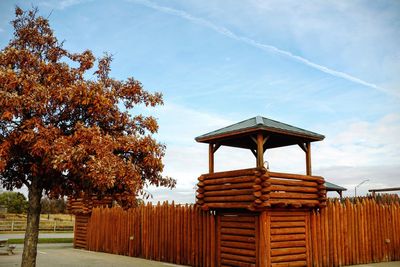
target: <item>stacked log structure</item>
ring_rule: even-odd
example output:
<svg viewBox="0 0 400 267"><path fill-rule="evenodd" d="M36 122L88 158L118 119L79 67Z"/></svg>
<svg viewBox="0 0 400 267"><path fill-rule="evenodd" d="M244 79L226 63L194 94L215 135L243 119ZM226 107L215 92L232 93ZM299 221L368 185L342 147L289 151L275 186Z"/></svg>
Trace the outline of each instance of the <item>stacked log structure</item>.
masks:
<svg viewBox="0 0 400 267"><path fill-rule="evenodd" d="M87 236L88 222L90 218L93 208L100 207L111 207L112 203L112 197L105 197L101 198L95 197L86 197L82 196L78 198L68 197L67 206L67 211L70 213L75 215L74 238L74 247L79 248L86 249L87 245Z"/></svg>
<svg viewBox="0 0 400 267"><path fill-rule="evenodd" d="M291 174L271 172L264 168L249 169L203 174L198 178L197 203L205 210L223 208L243 208L254 211L275 207L306 208L324 207L326 204L326 189L324 185L324 178L317 176Z"/></svg>
<svg viewBox="0 0 400 267"><path fill-rule="evenodd" d="M316 176L293 174L273 172L268 172L269 175L268 186L263 190L269 193L270 199L269 201L272 206L280 207L307 208L323 207L326 206L327 197L326 196L326 188L324 184L324 180L321 176Z"/></svg>
<svg viewBox="0 0 400 267"><path fill-rule="evenodd" d="M197 193L197 204L201 206L205 210L217 208L250 208L256 199L260 199L255 196L260 194L260 183L257 179L258 184L256 184L256 169L243 169L245 170L230 171L201 175L199 178Z"/></svg>
<svg viewBox="0 0 400 267"><path fill-rule="evenodd" d="M112 203L112 198L110 197L97 198L97 197L86 198L82 196L78 198L68 197L67 206L67 210L69 213L77 215L78 214L90 214L92 211L93 207L110 206Z"/></svg>

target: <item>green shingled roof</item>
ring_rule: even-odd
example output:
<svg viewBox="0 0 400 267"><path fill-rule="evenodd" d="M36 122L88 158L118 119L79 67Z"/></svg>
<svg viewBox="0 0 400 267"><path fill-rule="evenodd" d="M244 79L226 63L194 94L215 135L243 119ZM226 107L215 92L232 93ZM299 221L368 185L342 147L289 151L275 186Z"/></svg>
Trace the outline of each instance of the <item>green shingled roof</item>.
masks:
<svg viewBox="0 0 400 267"><path fill-rule="evenodd" d="M283 123L260 116L257 116L231 125L194 138L199 142L206 142L209 140L217 138L222 136L239 134L245 132L250 132L258 130L262 130L292 136L296 136L305 138L311 141L319 141L324 139L324 136L316 133Z"/></svg>
<svg viewBox="0 0 400 267"><path fill-rule="evenodd" d="M327 191L346 191L347 189L345 188L332 183L325 181L325 184L324 184L327 189Z"/></svg>

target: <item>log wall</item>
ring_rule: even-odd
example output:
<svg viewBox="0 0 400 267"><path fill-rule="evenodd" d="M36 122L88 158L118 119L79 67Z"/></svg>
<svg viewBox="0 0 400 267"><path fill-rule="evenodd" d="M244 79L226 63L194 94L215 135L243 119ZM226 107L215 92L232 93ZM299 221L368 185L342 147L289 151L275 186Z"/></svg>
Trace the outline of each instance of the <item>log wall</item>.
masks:
<svg viewBox="0 0 400 267"><path fill-rule="evenodd" d="M90 218L90 214L78 214L75 216L74 237L74 247L77 248L87 248L87 234L88 222Z"/></svg>
<svg viewBox="0 0 400 267"><path fill-rule="evenodd" d="M106 197L99 199L96 197L82 198L84 197L76 198L68 197L67 204L67 212L78 215L76 214L90 214L92 211L93 207L107 206L111 206L112 204L112 198L110 197Z"/></svg>
<svg viewBox="0 0 400 267"><path fill-rule="evenodd" d="M252 267L259 266L259 261L257 263L259 243L259 237L257 233L259 229L258 220L258 214L252 213L239 213L219 213L217 216L217 254L216 256L217 266L243 266Z"/></svg>
<svg viewBox="0 0 400 267"><path fill-rule="evenodd" d="M266 216L270 223L265 226L270 228L266 231L269 233L269 245L270 249L266 250L268 262L267 266L277 267L290 266L311 266L309 234L308 236L310 225L309 223L310 211L268 211Z"/></svg>
<svg viewBox="0 0 400 267"><path fill-rule="evenodd" d="M262 179L260 178L267 179L263 175L266 171L261 172L254 168L252 169L248 169L205 174L198 178L199 182L196 196L197 200L196 203L206 210L211 209L231 208L242 209L253 209L254 204L262 204L260 198L262 194L261 192L262 186L261 187Z"/></svg>
<svg viewBox="0 0 400 267"><path fill-rule="evenodd" d="M112 202L112 197L105 197L99 200L97 197L85 198L79 197L81 198L76 198L68 197L67 205L67 209L68 213L71 213L75 215L74 236L74 248L87 248L87 233L89 218L90 220L93 207L102 207L111 206Z"/></svg>
<svg viewBox="0 0 400 267"><path fill-rule="evenodd" d="M217 209L236 208L247 209L251 211L261 211L270 208L279 207L308 208L323 207L326 203L326 189L324 185L324 178L317 176L303 175L272 172L267 171L265 168L253 168L240 170L204 174L199 177L198 187L196 196L197 200L196 203L206 210L211 209Z"/></svg>
<svg viewBox="0 0 400 267"><path fill-rule="evenodd" d="M267 172L268 177L266 184L268 185L262 189L264 195L266 192L269 199L268 202L271 206L277 206L281 207L290 206L295 208L308 207L306 208L323 207L326 205L326 189L324 185L324 180L322 177L316 176L293 174L272 172Z"/></svg>

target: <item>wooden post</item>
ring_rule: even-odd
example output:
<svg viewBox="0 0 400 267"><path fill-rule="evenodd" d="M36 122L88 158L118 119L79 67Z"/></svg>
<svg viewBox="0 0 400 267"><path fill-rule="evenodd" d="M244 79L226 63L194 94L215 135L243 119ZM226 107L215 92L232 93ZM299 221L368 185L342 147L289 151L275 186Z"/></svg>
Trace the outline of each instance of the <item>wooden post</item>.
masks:
<svg viewBox="0 0 400 267"><path fill-rule="evenodd" d="M263 157L264 151L263 147L264 143L264 139L262 133L258 133L257 136L257 167L259 168L263 167L264 163L264 159Z"/></svg>
<svg viewBox="0 0 400 267"><path fill-rule="evenodd" d="M210 143L209 146L209 173L214 173L214 144Z"/></svg>
<svg viewBox="0 0 400 267"><path fill-rule="evenodd" d="M271 265L270 260L270 234L269 236L270 228L270 218L267 214L267 211L264 211L260 213L258 217L259 221L259 227L258 232L260 240L259 241L259 252L257 256L257 266L262 267L267 267Z"/></svg>
<svg viewBox="0 0 400 267"><path fill-rule="evenodd" d="M306 174L308 175L312 175L311 162L311 146L310 142L307 142L306 145Z"/></svg>
<svg viewBox="0 0 400 267"><path fill-rule="evenodd" d="M211 232L210 245L210 261L211 259L210 265L211 267L215 267L216 261L216 238L215 240L216 234L216 228L215 217L212 213L210 216L210 220L211 220L209 231Z"/></svg>

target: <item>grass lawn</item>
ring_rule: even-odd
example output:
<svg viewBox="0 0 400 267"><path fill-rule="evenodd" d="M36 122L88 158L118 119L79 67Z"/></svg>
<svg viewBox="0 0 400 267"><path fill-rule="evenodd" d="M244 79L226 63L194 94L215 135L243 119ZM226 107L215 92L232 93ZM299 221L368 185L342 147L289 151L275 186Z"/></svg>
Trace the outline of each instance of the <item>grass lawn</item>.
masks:
<svg viewBox="0 0 400 267"><path fill-rule="evenodd" d="M49 215L45 214L41 214L40 221L40 228L42 232L55 230L59 232L71 231L73 228L75 219L73 215L69 214L51 214ZM22 231L23 232L25 231L26 223L26 214L14 214L8 213L6 214L1 214L0 219L0 232L4 233L13 231L12 232Z"/></svg>
<svg viewBox="0 0 400 267"><path fill-rule="evenodd" d="M40 220L43 221L55 221L53 220L62 221L74 221L75 217L74 215L70 214L41 214L40 216ZM26 214L20 214L6 213L4 218L1 219L4 221L26 221Z"/></svg>
<svg viewBox="0 0 400 267"><path fill-rule="evenodd" d="M49 233L54 234L58 234L73 233L73 231L67 230L69 231L65 231L57 230L56 232L52 231L47 231L43 230L38 233L45 233L45 234ZM2 234L23 234L26 232L24 231L0 231L0 237L1 235Z"/></svg>
<svg viewBox="0 0 400 267"><path fill-rule="evenodd" d="M71 243L73 242L73 238L39 238L38 243L42 244L49 243ZM9 244L22 244L24 243L24 239L22 238L20 239L8 239Z"/></svg>

